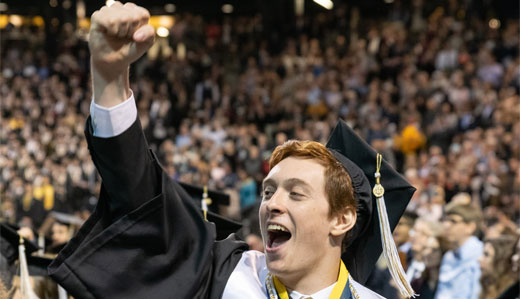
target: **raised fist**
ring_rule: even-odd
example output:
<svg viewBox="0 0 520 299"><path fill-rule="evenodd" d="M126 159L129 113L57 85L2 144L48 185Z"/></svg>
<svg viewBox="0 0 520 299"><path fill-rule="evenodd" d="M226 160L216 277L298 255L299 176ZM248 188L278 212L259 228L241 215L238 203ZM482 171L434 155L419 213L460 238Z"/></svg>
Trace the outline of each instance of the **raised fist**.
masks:
<svg viewBox="0 0 520 299"><path fill-rule="evenodd" d="M116 78L127 70L128 66L144 54L150 47L153 43L155 35L153 27L147 24L150 16L147 10L132 3L121 4L120 2L116 2L109 7L105 6L92 14L91 21L91 25L89 37L89 47L91 55L93 67L105 80L109 81Z"/></svg>

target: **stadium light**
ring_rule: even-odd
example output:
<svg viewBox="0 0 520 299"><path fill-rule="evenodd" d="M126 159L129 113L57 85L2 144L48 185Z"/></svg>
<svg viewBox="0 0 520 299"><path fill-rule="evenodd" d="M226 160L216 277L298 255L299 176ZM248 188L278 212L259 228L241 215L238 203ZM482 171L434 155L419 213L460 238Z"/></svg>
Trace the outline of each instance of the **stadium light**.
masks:
<svg viewBox="0 0 520 299"><path fill-rule="evenodd" d="M164 10L168 13L172 13L175 12L176 8L176 6L175 5L170 3L171 4L167 4L164 6Z"/></svg>
<svg viewBox="0 0 520 299"><path fill-rule="evenodd" d="M234 8L233 7L231 4L224 4L221 9L222 9L222 12L228 14L232 13Z"/></svg>
<svg viewBox="0 0 520 299"><path fill-rule="evenodd" d="M295 14L297 16L303 16L304 14L305 0L294 0Z"/></svg>
<svg viewBox="0 0 520 299"><path fill-rule="evenodd" d="M161 26L157 28L156 32L159 37L168 37L169 33L169 30L166 28Z"/></svg>
<svg viewBox="0 0 520 299"><path fill-rule="evenodd" d="M23 18L21 16L17 15L11 15L9 19L9 22L16 27L18 27L22 25L23 23Z"/></svg>
<svg viewBox="0 0 520 299"><path fill-rule="evenodd" d="M491 19L490 19L489 23L489 27L492 29L496 29L500 28L501 23L500 22L498 19L494 18L493 18Z"/></svg>
<svg viewBox="0 0 520 299"><path fill-rule="evenodd" d="M334 5L332 1L330 0L312 0L316 3L328 10L330 10L332 9Z"/></svg>

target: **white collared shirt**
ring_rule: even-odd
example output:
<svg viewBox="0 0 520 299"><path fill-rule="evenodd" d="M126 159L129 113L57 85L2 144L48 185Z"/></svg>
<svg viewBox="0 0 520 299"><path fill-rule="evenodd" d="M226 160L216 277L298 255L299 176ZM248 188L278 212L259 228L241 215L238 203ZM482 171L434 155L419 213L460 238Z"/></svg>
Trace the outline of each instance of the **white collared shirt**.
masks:
<svg viewBox="0 0 520 299"><path fill-rule="evenodd" d="M92 100L90 108L91 123L93 131L93 135L97 137L106 138L117 136L127 130L134 123L137 118L137 110L134 97L132 92L131 96L125 101L113 107L107 108L97 104Z"/></svg>

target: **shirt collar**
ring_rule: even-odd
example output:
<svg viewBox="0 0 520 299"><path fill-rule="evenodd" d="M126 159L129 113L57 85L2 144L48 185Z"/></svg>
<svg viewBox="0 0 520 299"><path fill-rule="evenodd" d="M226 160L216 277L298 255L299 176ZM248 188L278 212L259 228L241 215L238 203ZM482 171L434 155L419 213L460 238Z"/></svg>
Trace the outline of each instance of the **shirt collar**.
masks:
<svg viewBox="0 0 520 299"><path fill-rule="evenodd" d="M290 298L293 299L307 298L310 297L313 299L328 299L333 289L336 284L336 282L331 285L311 295L305 295L300 293L296 291L291 291L289 295Z"/></svg>

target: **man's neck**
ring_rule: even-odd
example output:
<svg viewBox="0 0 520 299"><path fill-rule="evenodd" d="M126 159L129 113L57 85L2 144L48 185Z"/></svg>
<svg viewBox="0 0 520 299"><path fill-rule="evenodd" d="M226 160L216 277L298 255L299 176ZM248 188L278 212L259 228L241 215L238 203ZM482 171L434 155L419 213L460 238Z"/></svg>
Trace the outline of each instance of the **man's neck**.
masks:
<svg viewBox="0 0 520 299"><path fill-rule="evenodd" d="M277 275L278 279L283 283L289 293L292 291L296 291L303 294L313 294L332 285L337 281L340 267L340 262L339 258L334 261L323 260L317 265L304 273L295 273L294 275L286 276L282 275L281 277Z"/></svg>
<svg viewBox="0 0 520 299"><path fill-rule="evenodd" d="M456 245L454 250L457 250L461 248L467 241L472 235L459 239L456 243Z"/></svg>

